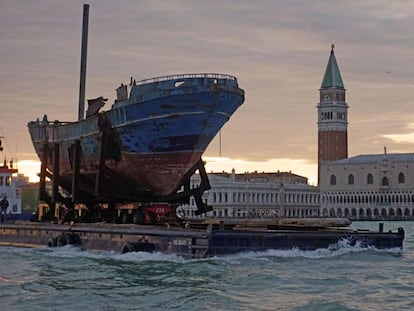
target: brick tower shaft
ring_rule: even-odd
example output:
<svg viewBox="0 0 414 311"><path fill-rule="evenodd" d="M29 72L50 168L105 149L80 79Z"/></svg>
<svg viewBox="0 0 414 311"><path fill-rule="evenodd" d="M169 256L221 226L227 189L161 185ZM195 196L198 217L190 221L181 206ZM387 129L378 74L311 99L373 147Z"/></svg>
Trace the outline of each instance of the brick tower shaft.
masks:
<svg viewBox="0 0 414 311"><path fill-rule="evenodd" d="M333 44L329 59L319 92L320 92L320 98L317 106L318 114L318 185L320 182L320 167L323 162L334 161L348 157L348 138L347 131L348 119L347 114L348 106L345 100L345 90L344 86L334 52Z"/></svg>

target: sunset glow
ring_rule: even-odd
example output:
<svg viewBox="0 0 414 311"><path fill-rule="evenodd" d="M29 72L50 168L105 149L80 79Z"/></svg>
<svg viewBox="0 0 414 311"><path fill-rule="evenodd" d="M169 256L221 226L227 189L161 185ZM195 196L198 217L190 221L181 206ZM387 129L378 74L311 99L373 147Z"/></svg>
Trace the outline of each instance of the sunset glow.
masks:
<svg viewBox="0 0 414 311"><path fill-rule="evenodd" d="M265 172L290 171L295 174L307 177L310 184L316 185L317 179L317 167L315 163L309 163L305 160L277 159L272 159L264 162L243 160L239 159L233 159L222 157L204 157L203 160L206 161L206 169L207 173L214 172L230 172L235 168L236 173L255 172L253 171ZM30 182L39 182L40 161L30 160L26 160L24 161L19 161L17 165L19 173L23 174L28 177Z"/></svg>

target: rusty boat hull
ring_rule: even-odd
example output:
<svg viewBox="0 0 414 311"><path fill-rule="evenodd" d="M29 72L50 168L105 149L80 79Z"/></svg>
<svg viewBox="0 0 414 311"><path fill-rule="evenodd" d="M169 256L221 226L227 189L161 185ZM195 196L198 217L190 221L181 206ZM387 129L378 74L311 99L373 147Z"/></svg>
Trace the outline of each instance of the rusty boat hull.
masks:
<svg viewBox="0 0 414 311"><path fill-rule="evenodd" d="M80 188L85 194L93 195L95 190L94 181L103 164L107 167L116 178L109 178L102 184L107 196L122 196L132 198L147 194L153 199L159 197L167 197L177 191L201 159L202 154L221 128L244 101L244 91L238 87L237 79L233 76L218 74L186 74L151 79L132 83L129 87L129 95L124 84L118 90L118 96L110 110L98 113L76 122L49 122L46 116L41 120L29 122L28 126L34 147L40 159L47 162L47 169L69 183L72 179L74 145L77 140L80 145ZM53 154L49 151L58 147L59 166L53 164ZM116 189L119 184L129 185L122 190Z"/></svg>

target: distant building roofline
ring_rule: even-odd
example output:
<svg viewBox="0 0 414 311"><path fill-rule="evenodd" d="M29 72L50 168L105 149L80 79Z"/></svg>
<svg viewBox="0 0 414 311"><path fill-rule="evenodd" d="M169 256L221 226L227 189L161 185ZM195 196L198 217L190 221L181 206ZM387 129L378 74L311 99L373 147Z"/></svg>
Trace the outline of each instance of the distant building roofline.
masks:
<svg viewBox="0 0 414 311"><path fill-rule="evenodd" d="M334 165L353 164L372 163L376 163L382 161L386 159L395 162L414 161L414 153L383 153L381 154L363 154L343 159L335 161L328 162L324 162L323 164L330 165Z"/></svg>

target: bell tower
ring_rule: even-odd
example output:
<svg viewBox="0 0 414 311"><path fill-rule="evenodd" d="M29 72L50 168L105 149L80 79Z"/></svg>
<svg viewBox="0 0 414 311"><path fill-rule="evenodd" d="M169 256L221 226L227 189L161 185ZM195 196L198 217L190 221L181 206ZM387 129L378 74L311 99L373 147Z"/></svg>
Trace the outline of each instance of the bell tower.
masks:
<svg viewBox="0 0 414 311"><path fill-rule="evenodd" d="M318 184L320 184L320 167L323 162L328 161L333 161L349 157L348 156L347 128L348 122L347 114L348 106L345 100L345 90L344 86L334 52L334 45L332 45L329 59L319 92L320 92L320 98L317 106L318 116Z"/></svg>

